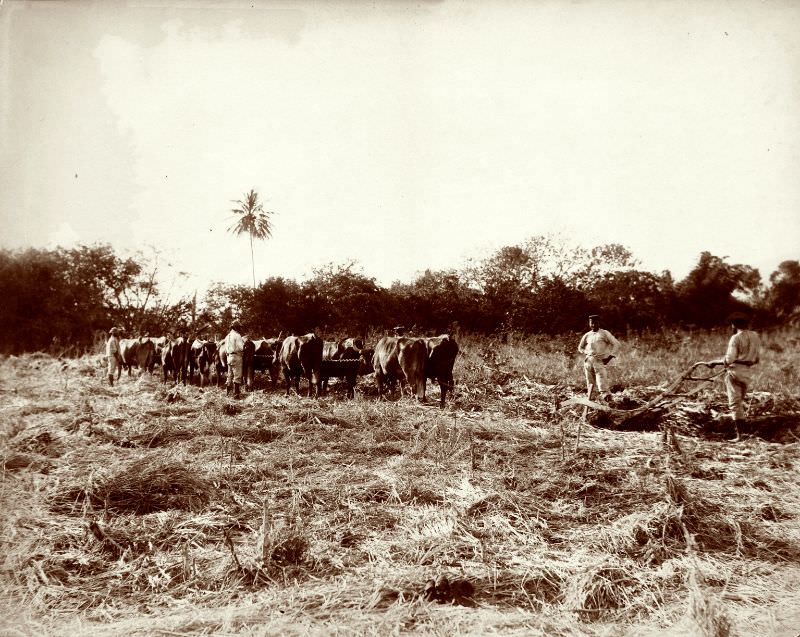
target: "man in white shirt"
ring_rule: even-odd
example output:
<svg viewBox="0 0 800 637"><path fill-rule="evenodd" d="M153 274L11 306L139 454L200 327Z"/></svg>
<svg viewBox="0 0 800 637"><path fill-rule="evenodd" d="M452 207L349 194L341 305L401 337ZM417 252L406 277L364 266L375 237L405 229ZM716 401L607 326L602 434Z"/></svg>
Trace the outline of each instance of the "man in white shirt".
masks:
<svg viewBox="0 0 800 637"><path fill-rule="evenodd" d="M614 358L620 342L608 331L600 328L600 315L589 315L589 331L583 335L577 350L585 356L584 366L587 388L588 400L592 399L593 391L595 386L602 397L608 400L608 382L607 365Z"/></svg>
<svg viewBox="0 0 800 637"><path fill-rule="evenodd" d="M239 399L242 379L243 365L242 357L244 345L244 340L241 334L242 327L238 320L233 320L230 331L224 340L224 345L227 353L228 375L226 390L229 395L233 389L233 395L234 399Z"/></svg>
<svg viewBox="0 0 800 637"><path fill-rule="evenodd" d="M758 335L747 328L749 322L747 316L738 312L730 315L729 320L733 334L729 340L726 353L722 358L707 362L710 367L724 365L726 370L725 383L727 395L735 432L735 440L739 439L739 425L745 418L743 403L749 387L752 383L754 368L760 361L760 341Z"/></svg>

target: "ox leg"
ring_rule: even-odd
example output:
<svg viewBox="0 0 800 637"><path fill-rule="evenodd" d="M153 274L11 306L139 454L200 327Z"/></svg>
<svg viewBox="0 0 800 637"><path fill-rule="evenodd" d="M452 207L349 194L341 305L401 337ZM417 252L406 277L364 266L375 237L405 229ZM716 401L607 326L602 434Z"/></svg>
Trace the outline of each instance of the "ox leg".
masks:
<svg viewBox="0 0 800 637"><path fill-rule="evenodd" d="M318 399L322 394L322 381L320 371L316 370L312 372L312 379L314 383L315 395Z"/></svg>
<svg viewBox="0 0 800 637"><path fill-rule="evenodd" d="M440 408L444 408L445 404L446 396L448 390L449 384L447 377L440 377L437 379L440 389Z"/></svg>
<svg viewBox="0 0 800 637"><path fill-rule="evenodd" d="M375 371L374 375L378 388L379 395L378 397L379 401L383 399L384 387L384 378L382 372Z"/></svg>
<svg viewBox="0 0 800 637"><path fill-rule="evenodd" d="M415 393L416 397L419 402L425 402L426 396L426 380L424 376L422 378L417 380Z"/></svg>

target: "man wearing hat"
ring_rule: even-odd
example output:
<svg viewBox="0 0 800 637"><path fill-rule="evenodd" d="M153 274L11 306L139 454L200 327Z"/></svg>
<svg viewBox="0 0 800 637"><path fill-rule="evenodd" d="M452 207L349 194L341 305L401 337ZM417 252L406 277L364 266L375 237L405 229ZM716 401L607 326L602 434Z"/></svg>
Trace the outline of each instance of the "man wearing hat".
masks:
<svg viewBox="0 0 800 637"><path fill-rule="evenodd" d="M600 328L600 317L596 313L588 317L590 330L582 337L577 350L585 356L584 363L584 368L587 386L588 399L591 400L594 388L597 388L602 397L607 399L608 383L607 365L614 358L620 342L608 331Z"/></svg>
<svg viewBox="0 0 800 637"><path fill-rule="evenodd" d="M113 386L115 373L120 369L121 361L121 357L119 341L117 335L120 330L113 326L109 331L109 337L106 344L107 370L108 382L110 386Z"/></svg>
<svg viewBox="0 0 800 637"><path fill-rule="evenodd" d="M748 318L744 313L737 312L727 317L733 333L729 341L726 353L723 357L706 363L711 367L722 365L726 367L725 382L728 401L733 421L735 433L735 440L739 439L739 425L745 418L743 403L748 389L752 382L754 366L758 364L760 359L760 341L758 335L753 331L747 329L749 322Z"/></svg>
<svg viewBox="0 0 800 637"><path fill-rule="evenodd" d="M243 361L242 357L244 345L244 340L241 334L242 326L238 320L233 320L230 331L224 340L224 346L227 352L228 376L226 390L229 395L233 389L233 399L239 399L242 379L243 367Z"/></svg>

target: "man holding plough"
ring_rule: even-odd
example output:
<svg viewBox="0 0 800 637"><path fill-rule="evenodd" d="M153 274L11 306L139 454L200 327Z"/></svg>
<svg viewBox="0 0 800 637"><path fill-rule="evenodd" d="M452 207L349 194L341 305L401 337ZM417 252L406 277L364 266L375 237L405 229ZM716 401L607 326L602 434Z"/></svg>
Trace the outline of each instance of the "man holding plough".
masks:
<svg viewBox="0 0 800 637"><path fill-rule="evenodd" d="M615 337L608 331L600 328L600 316L595 314L589 316L589 325L590 331L583 335L578 347L578 351L585 356L584 367L587 385L587 398L592 401L593 389L597 388L602 398L607 401L610 397L608 393L608 379L607 366L615 356L619 343Z"/></svg>
<svg viewBox="0 0 800 637"><path fill-rule="evenodd" d="M760 361L760 340L756 333L748 329L748 319L746 315L737 312L731 315L729 319L733 333L729 341L726 353L722 358L704 363L712 368L721 365L725 365L725 383L728 401L732 416L735 433L734 441L739 440L739 426L745 419L743 403L748 389L752 382L754 367Z"/></svg>

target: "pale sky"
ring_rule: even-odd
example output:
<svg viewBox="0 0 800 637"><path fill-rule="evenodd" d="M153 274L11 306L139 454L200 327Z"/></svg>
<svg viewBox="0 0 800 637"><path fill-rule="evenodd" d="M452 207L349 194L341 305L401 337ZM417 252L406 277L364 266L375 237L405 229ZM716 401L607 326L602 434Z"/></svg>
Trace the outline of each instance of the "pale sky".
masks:
<svg viewBox="0 0 800 637"><path fill-rule="evenodd" d="M420 270L462 267L464 260L553 231L584 247L613 242L627 245L647 270L685 276L703 250L759 268L765 280L782 259L800 259L800 3L792 1L596 1L366 2L130 2L126 4L4 1L0 9L0 214L4 228L0 248L109 243L122 252L154 246L191 276L188 285L203 290L210 282L251 283L249 241L229 235L231 201L254 187L274 215L273 238L255 246L256 276L306 277L314 267L357 259L364 273L387 285L394 280L411 281Z"/></svg>

